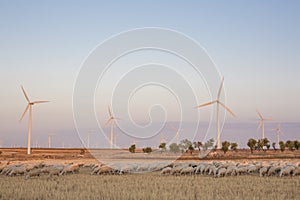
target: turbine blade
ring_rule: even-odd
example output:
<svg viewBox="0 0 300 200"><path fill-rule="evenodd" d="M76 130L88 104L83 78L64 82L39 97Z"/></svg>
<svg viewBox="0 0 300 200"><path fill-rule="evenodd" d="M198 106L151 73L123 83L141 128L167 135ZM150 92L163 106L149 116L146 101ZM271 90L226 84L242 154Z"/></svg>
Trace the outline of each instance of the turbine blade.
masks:
<svg viewBox="0 0 300 200"><path fill-rule="evenodd" d="M213 101L208 103L207 103L194 107L197 108L203 107L209 105L210 105L217 102L218 101Z"/></svg>
<svg viewBox="0 0 300 200"><path fill-rule="evenodd" d="M51 102L49 101L35 101L31 103L35 104L44 103Z"/></svg>
<svg viewBox="0 0 300 200"><path fill-rule="evenodd" d="M257 112L260 118L263 119L263 117L261 113L257 110Z"/></svg>
<svg viewBox="0 0 300 200"><path fill-rule="evenodd" d="M232 116L236 117L237 116L233 113L234 112L227 107L227 106L220 102L219 102L221 106L223 106Z"/></svg>
<svg viewBox="0 0 300 200"><path fill-rule="evenodd" d="M111 110L109 104L108 107L109 116L112 117L112 115Z"/></svg>
<svg viewBox="0 0 300 200"><path fill-rule="evenodd" d="M20 119L19 118L19 123L21 123L21 122L29 108L30 105L28 104L23 113Z"/></svg>
<svg viewBox="0 0 300 200"><path fill-rule="evenodd" d="M104 126L107 126L112 120L112 118L110 118L105 124Z"/></svg>
<svg viewBox="0 0 300 200"><path fill-rule="evenodd" d="M220 100L220 97L223 85L224 81L224 77L222 77L221 83L218 93L217 99Z"/></svg>
<svg viewBox="0 0 300 200"><path fill-rule="evenodd" d="M21 88L26 99L29 104L30 102L30 101L25 91L25 90L21 84Z"/></svg>

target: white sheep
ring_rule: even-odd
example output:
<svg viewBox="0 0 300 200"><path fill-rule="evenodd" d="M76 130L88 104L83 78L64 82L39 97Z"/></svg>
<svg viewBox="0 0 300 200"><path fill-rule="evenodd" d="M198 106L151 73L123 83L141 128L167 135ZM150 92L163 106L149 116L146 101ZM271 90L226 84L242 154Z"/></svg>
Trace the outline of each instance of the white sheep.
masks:
<svg viewBox="0 0 300 200"><path fill-rule="evenodd" d="M222 167L218 169L217 174L218 177L225 176L226 172L226 168L224 167Z"/></svg>
<svg viewBox="0 0 300 200"><path fill-rule="evenodd" d="M77 172L79 172L80 166L82 165L78 164L70 164L66 166L65 166L61 172L60 175L63 175L69 173L73 173L73 174Z"/></svg>
<svg viewBox="0 0 300 200"><path fill-rule="evenodd" d="M172 169L171 167L167 167L163 169L162 168L161 175L170 174L170 173Z"/></svg>
<svg viewBox="0 0 300 200"><path fill-rule="evenodd" d="M295 167L293 166L288 166L281 168L279 175L281 177L287 175L287 176L292 174L295 169Z"/></svg>
<svg viewBox="0 0 300 200"><path fill-rule="evenodd" d="M293 176L298 175L300 175L300 167L299 166L294 169L296 170L293 170L293 175L292 173Z"/></svg>
<svg viewBox="0 0 300 200"><path fill-rule="evenodd" d="M194 174L195 170L195 168L191 167L187 167L183 168L180 172L180 175L185 175L189 174L190 175Z"/></svg>
<svg viewBox="0 0 300 200"><path fill-rule="evenodd" d="M259 174L261 177L267 174L269 167L267 166L265 166L261 168L260 167Z"/></svg>

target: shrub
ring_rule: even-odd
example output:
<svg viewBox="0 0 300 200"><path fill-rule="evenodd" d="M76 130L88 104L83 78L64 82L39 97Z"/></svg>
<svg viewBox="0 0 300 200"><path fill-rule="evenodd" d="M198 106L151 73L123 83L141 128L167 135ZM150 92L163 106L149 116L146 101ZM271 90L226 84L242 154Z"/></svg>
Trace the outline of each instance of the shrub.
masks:
<svg viewBox="0 0 300 200"><path fill-rule="evenodd" d="M238 146L238 144L236 143L231 143L230 149L236 151Z"/></svg>
<svg viewBox="0 0 300 200"><path fill-rule="evenodd" d="M151 153L152 152L152 148L151 147L147 147L142 149L144 153Z"/></svg>
<svg viewBox="0 0 300 200"><path fill-rule="evenodd" d="M225 155L228 150L229 150L230 144L231 143L227 141L223 141L225 142L222 142L222 146L221 148L223 151Z"/></svg>
<svg viewBox="0 0 300 200"><path fill-rule="evenodd" d="M282 141L279 142L280 150L283 152L284 151L286 146L284 142Z"/></svg>
<svg viewBox="0 0 300 200"><path fill-rule="evenodd" d="M179 145L175 143L172 143L169 147L170 151L174 153L179 153L180 151Z"/></svg>
<svg viewBox="0 0 300 200"><path fill-rule="evenodd" d="M135 153L136 147L136 145L134 144L129 147L129 152L134 153Z"/></svg>
<svg viewBox="0 0 300 200"><path fill-rule="evenodd" d="M251 151L252 154L254 149L255 149L257 142L256 140L251 138L251 139L248 140L247 145L250 149Z"/></svg>

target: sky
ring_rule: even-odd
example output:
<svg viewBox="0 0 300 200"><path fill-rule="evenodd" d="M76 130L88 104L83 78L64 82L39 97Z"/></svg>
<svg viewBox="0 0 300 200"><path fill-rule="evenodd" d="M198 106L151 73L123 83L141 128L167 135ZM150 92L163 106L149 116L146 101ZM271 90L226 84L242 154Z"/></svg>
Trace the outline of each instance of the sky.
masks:
<svg viewBox="0 0 300 200"><path fill-rule="evenodd" d="M70 146L80 145L73 116L72 99L75 82L84 61L94 48L108 38L121 32L144 27L159 27L174 30L189 36L203 46L217 67L221 75L225 77L224 88L227 94L223 98L227 105L237 114L237 118L226 117L226 123L222 135L222 139L232 140L233 129L237 132L246 132L236 138L243 144L250 135L256 138L261 134L256 131L258 117L255 110L258 109L266 116L274 119L268 130L279 122L285 123L285 138L300 139L300 105L299 65L300 61L300 24L299 1L234 1L117 1L8 1L0 0L0 7L0 92L0 145L6 146L17 145L25 146L27 137L27 117L20 125L18 120L26 106L26 102L20 89L22 83L32 100L51 100L49 104L34 106L33 142L39 140L42 145L46 145L46 137L52 133L55 146L63 143ZM133 117L142 124L149 124L148 107L162 100L162 104L168 105L169 117L166 121L178 122L176 111L172 110L172 105L176 106L173 96L149 89L135 98L140 101ZM198 89L202 91L196 104L205 103L211 96L200 79ZM103 103L99 102L98 116L102 114L100 124L104 124L107 117L107 111L101 112L109 102L109 98L103 97ZM206 121L210 119L213 108L204 108L201 120ZM127 110L117 105L113 111L122 116ZM159 124L162 109L153 114ZM140 56L148 57L156 54L152 52L142 55L137 54L131 61ZM193 118L189 117L183 126L193 123ZM87 120L85 129L94 129ZM103 91L111 92L110 85ZM171 133L171 129L166 129L165 134ZM275 136L268 133L274 141ZM118 71L118 62L114 68ZM124 119L123 125L129 124ZM161 53L157 57L166 56ZM157 97L155 102L151 97ZM203 131L207 129L207 123Z"/></svg>

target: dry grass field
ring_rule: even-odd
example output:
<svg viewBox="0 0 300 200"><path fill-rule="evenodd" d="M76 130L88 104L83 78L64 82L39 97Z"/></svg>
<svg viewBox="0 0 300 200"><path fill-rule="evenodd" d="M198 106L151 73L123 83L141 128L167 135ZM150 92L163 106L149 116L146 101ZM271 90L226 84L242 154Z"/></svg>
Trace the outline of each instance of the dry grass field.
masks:
<svg viewBox="0 0 300 200"><path fill-rule="evenodd" d="M180 176L162 175L158 172L120 175L90 175L90 170L82 168L78 174L71 174L63 176L54 176L50 178L46 175L44 176L27 179L23 176L10 176L0 175L0 199L37 200L69 199L73 200L80 199L128 199L133 200L156 199L210 199L214 200L219 199L273 199L300 199L300 176L292 177L279 177L275 176L267 177L261 177L252 175L236 176L230 176L219 178L214 178L210 176L202 175ZM26 155L26 149L1 149L0 161L6 160L23 163L32 161L55 162L89 161L94 160L92 156L88 153L80 156L80 149L35 149L31 155ZM227 155L235 155L234 160L238 159L240 162L259 159L270 160L283 160L288 162L295 161L299 162L299 151L295 152L291 152L287 151L283 153L267 152L257 152L253 155L248 151L244 150L235 153L231 152ZM186 162L186 160L199 160L196 154L192 155L187 154L179 162ZM231 156L224 158L207 158L218 160L229 160ZM142 158L143 154L137 154L133 160Z"/></svg>
<svg viewBox="0 0 300 200"><path fill-rule="evenodd" d="M216 178L201 176L161 176L157 173L136 174L113 176L92 176L86 173L49 178L45 177L34 178L27 180L20 176L14 177L10 177L0 176L0 199L37 199L41 200L45 199L70 199L74 200L79 199L130 199L132 200L145 199L233 199L299 199L300 195L300 177L284 177L286 178L248 176L232 177Z"/></svg>

